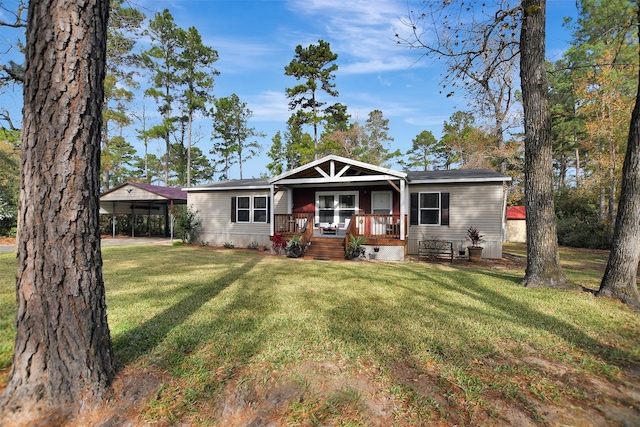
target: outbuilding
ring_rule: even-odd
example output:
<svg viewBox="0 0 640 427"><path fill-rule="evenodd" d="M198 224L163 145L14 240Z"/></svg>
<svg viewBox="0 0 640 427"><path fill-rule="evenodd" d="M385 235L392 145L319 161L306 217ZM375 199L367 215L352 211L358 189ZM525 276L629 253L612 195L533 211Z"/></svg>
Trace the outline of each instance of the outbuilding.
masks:
<svg viewBox="0 0 640 427"><path fill-rule="evenodd" d="M111 233L113 237L120 233L126 232L132 237L137 237L157 235L168 237L172 236L172 218L173 208L177 205L185 205L187 201L187 193L181 189L133 182L127 182L101 193L100 199L100 214L110 216ZM118 216L126 216L126 221L122 220L119 225Z"/></svg>

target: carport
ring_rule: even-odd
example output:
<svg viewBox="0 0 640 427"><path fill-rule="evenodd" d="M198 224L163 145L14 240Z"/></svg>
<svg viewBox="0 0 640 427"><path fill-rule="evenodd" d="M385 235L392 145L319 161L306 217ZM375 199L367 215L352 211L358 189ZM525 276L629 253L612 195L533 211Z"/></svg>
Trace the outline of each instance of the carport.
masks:
<svg viewBox="0 0 640 427"><path fill-rule="evenodd" d="M147 236L152 237L151 222L152 215L164 218L164 237L173 237L173 209L175 205L187 205L187 193L181 189L131 182L127 182L102 193L100 197L100 214L105 215L110 215L112 220L112 232L114 239L117 232L117 215L131 215L130 228L131 237L142 237L140 233L136 236L135 229L136 218L140 216L147 216Z"/></svg>

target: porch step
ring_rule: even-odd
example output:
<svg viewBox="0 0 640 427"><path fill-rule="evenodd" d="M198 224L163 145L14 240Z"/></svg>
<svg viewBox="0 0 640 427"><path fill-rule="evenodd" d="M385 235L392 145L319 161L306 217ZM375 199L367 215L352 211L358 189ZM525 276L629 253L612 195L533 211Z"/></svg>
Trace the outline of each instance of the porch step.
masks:
<svg viewBox="0 0 640 427"><path fill-rule="evenodd" d="M344 247L344 239L332 237L320 237L314 236L311 241L311 245L306 249L305 258L311 259L343 260L345 252Z"/></svg>

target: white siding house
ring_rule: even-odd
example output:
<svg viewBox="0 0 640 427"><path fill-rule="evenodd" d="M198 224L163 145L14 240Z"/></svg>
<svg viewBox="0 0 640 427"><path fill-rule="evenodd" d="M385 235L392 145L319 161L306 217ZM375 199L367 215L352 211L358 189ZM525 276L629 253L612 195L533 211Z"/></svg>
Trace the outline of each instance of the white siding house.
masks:
<svg viewBox="0 0 640 427"><path fill-rule="evenodd" d="M313 245L313 239L340 238L346 241L349 234L361 235L367 238L366 247L387 247L385 259L403 260L406 254L417 254L418 240L433 239L451 241L456 251L461 244L466 248L465 235L469 227L476 227L484 237L483 258L500 258L502 254L502 235L505 204L504 187L509 177L490 170L468 170L409 172L396 171L332 155L303 166L268 180L260 179L225 181L184 189L188 194L188 204L197 212L203 226L201 241L218 246L228 242L237 247L245 247L254 242L267 247L273 234L304 234L308 244Z"/></svg>

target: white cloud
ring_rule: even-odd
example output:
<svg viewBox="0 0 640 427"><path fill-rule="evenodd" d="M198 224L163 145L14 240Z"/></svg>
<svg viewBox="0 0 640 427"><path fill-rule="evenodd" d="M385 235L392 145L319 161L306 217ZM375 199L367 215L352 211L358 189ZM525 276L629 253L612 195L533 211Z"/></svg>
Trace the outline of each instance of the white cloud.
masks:
<svg viewBox="0 0 640 427"><path fill-rule="evenodd" d="M272 91L266 91L254 96L250 96L246 98L247 107L253 112L252 121L275 121L283 123L287 121L291 114L288 108L288 102L284 92Z"/></svg>
<svg viewBox="0 0 640 427"><path fill-rule="evenodd" d="M327 39L332 45L332 50L339 54L340 72L349 74L378 73L406 69L415 63L415 56L406 49L397 45L395 38L396 29L403 26L400 21L400 17L406 14L406 2L395 0L290 0L289 5L291 10L313 17L324 26L323 33L328 35Z"/></svg>

